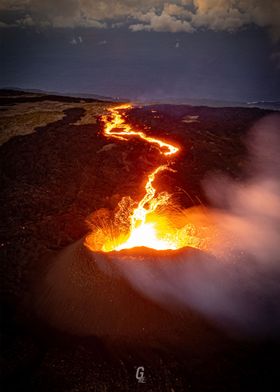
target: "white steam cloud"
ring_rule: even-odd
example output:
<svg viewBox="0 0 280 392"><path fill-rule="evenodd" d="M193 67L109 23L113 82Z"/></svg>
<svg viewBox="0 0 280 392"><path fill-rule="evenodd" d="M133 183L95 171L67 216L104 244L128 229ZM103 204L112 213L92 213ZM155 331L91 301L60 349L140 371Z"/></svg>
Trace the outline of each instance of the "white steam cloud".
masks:
<svg viewBox="0 0 280 392"><path fill-rule="evenodd" d="M217 208L211 211L220 233L215 246L206 253L196 253L190 257L190 253L180 254L173 259L162 263L153 259L131 263L123 257L118 264L123 274L143 294L164 305L170 303L193 308L206 315L219 324L231 329L252 334L280 334L280 164L279 150L280 144L280 115L274 115L259 122L251 134L249 145L252 156L250 171L251 178L245 183L239 184L224 178L209 179L206 186L210 197Z"/></svg>

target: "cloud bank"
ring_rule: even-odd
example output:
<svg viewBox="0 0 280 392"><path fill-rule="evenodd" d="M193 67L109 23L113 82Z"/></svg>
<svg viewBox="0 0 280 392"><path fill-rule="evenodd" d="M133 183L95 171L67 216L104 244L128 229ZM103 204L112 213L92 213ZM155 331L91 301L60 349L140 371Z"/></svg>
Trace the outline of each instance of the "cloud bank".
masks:
<svg viewBox="0 0 280 392"><path fill-rule="evenodd" d="M183 32L192 32L199 29L206 29L216 31L225 31L232 32L253 24L262 28L267 28L276 40L280 38L280 0L269 0L265 2L261 0L175 0L171 1L153 0L50 0L0 0L0 26L32 26L65 28L82 27L93 27L98 28L115 27L126 25L131 31Z"/></svg>

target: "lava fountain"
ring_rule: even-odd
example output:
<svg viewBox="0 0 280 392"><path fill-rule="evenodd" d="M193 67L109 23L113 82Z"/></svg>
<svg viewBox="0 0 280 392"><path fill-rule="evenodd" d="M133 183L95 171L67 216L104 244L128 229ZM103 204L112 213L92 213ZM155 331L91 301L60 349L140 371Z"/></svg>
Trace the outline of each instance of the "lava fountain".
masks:
<svg viewBox="0 0 280 392"><path fill-rule="evenodd" d="M172 158L180 151L180 147L170 142L149 136L141 130L137 130L127 123L125 115L126 110L130 110L132 106L127 104L108 109L108 114L102 115L103 131L104 136L108 138L114 138L123 141L128 142L133 138L139 138L148 143L158 148L159 152L167 160L166 164L161 164L154 169L147 177L144 196L138 203L132 202L130 198L124 197L120 202L114 217L110 222L104 222L101 224L92 223L92 232L85 238L85 245L93 251L101 251L106 252L117 251L139 247L145 247L157 250L174 250L189 246L197 248L205 248L205 232L202 236L197 232L196 224L192 221L196 214L194 213L186 213L182 210L175 208L172 199L172 195L167 192L158 192L154 183L158 175L164 171L175 172L170 166Z"/></svg>

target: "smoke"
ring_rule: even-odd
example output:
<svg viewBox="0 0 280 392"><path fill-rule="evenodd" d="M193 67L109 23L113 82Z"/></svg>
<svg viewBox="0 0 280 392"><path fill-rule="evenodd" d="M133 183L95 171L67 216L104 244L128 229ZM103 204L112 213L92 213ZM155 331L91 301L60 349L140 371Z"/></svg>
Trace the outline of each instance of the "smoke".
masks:
<svg viewBox="0 0 280 392"><path fill-rule="evenodd" d="M190 307L202 313L215 322L231 330L256 335L274 335L280 332L280 175L280 159L278 151L280 144L280 115L272 115L260 121L254 128L248 138L248 146L251 156L251 162L248 171L248 180L243 183L237 183L227 178L209 178L204 187L214 207L208 212L214 220L217 230L217 237L212 247L206 252L198 252L190 255L188 251L179 253L162 263L153 256L131 260L121 255L117 257L116 262L123 275L132 283L136 290L163 305L167 306L176 304L183 308Z"/></svg>

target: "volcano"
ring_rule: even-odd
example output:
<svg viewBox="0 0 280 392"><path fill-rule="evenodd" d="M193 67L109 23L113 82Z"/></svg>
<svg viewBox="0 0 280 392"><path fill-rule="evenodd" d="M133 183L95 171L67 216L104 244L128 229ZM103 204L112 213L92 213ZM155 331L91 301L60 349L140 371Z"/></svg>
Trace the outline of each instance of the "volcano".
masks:
<svg viewBox="0 0 280 392"><path fill-rule="evenodd" d="M189 259L193 261L199 259L200 251L213 241L214 229L210 216L198 208L185 210L172 202L172 195L165 191L158 192L155 185L157 177L164 171L175 172L169 160L181 150L169 141L149 136L141 130L134 129L126 120L126 111L132 109L132 105L122 105L108 109L108 114L102 115L101 122L103 129L102 134L108 138L114 138L121 142L132 143L135 138L156 147L157 153L168 159L167 163L158 165L146 178L143 197L137 202L126 196L121 199L113 212L106 219L97 211L92 214L90 223L92 230L85 238L68 247L51 260L49 269L36 294L38 314L56 328L82 335L113 336L117 338L132 338L136 341L145 337L147 345L148 339L170 341L175 333L178 341L180 334L185 335L184 326L187 321L187 316L183 317L184 311L167 298L161 306L143 294L142 288L138 290L126 273L128 271L137 278L142 269L161 268L168 274L172 271L172 265L178 268ZM160 279L154 281L155 286L161 284Z"/></svg>

